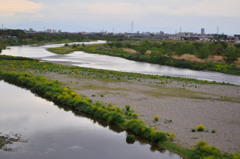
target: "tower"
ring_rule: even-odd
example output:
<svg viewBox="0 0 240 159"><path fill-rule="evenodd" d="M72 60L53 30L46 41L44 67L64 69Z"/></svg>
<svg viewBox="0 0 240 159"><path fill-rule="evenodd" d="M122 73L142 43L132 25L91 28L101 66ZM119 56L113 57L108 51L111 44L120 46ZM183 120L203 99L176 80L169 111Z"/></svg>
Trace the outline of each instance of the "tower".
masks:
<svg viewBox="0 0 240 159"><path fill-rule="evenodd" d="M133 33L133 20L131 23L131 33Z"/></svg>
<svg viewBox="0 0 240 159"><path fill-rule="evenodd" d="M201 28L201 35L205 35L205 29L203 28Z"/></svg>

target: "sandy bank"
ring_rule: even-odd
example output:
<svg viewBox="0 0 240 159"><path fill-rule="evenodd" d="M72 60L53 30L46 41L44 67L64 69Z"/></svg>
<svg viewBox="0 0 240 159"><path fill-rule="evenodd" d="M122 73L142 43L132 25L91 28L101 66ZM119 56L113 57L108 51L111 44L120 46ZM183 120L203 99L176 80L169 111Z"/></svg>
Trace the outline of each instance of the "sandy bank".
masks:
<svg viewBox="0 0 240 159"><path fill-rule="evenodd" d="M209 142L209 144L219 147L222 151L231 153L240 151L240 140L239 136L240 128L240 87L236 86L216 85L207 84L205 85L175 81L168 83L162 84L160 80L146 79L138 79L125 82L114 82L89 79L85 79L50 73L46 74L49 79L61 81L78 93L83 94L91 98L95 101L101 101L113 104L122 107L125 105L131 105L143 120L150 126L154 126L159 130L176 133L176 137L175 142L186 147L191 147L199 140L205 140ZM191 132L191 130L200 124L205 125L209 132ZM153 115L159 115L161 119L157 122L153 122ZM216 130L216 133L211 133L212 130Z"/></svg>

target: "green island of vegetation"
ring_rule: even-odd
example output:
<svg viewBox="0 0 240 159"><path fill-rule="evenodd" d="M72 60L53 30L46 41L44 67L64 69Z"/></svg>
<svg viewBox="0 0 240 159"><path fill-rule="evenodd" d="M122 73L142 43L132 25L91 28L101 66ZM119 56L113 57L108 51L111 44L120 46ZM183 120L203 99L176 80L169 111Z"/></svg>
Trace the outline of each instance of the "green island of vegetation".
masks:
<svg viewBox="0 0 240 159"><path fill-rule="evenodd" d="M108 125L113 125L127 131L130 135L127 139L134 140L134 136L143 138L153 145L157 145L177 153L187 159L237 159L240 157L240 153L234 154L230 154L222 153L218 148L209 145L204 141L200 141L191 149L183 148L172 142L174 135L175 134L158 131L153 127L147 127L145 123L138 118L138 114L133 111L129 105L122 109L111 104L107 104L100 102L94 102L89 98L74 92L74 91L58 81L52 81L43 76L46 73L52 72L61 74L82 76L88 78L99 78L107 80L129 80L140 77L145 78L159 78L163 80L179 80L187 82L193 82L217 84L213 82L202 81L190 79L170 77L164 77L126 73L77 67L54 64L53 63L41 62L37 60L27 58L6 56L0 55L0 61L1 70L0 73L0 79L18 86L26 88L30 90L34 93L59 105L67 109L81 114L85 114L97 120L105 121ZM4 143L0 140L1 148Z"/></svg>
<svg viewBox="0 0 240 159"><path fill-rule="evenodd" d="M70 53L74 51L84 51L90 53L94 53L113 56L122 57L131 60L171 66L183 68L187 68L197 70L215 71L230 74L240 75L240 65L238 59L240 56L240 44L231 44L223 42L188 42L164 41L146 40L144 41L132 41L112 42L108 42L105 44L81 45L77 44L71 45L66 44L64 47L56 48L49 48L48 50L55 53L60 54L66 54ZM183 57L189 57L188 59Z"/></svg>

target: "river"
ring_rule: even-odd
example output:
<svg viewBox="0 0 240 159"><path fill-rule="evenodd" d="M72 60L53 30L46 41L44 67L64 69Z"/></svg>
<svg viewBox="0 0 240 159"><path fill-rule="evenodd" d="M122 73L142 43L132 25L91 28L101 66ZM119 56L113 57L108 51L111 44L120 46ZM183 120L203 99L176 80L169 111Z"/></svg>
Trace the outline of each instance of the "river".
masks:
<svg viewBox="0 0 240 159"><path fill-rule="evenodd" d="M7 146L13 148L12 152L0 150L0 158L3 159L77 159L157 159L161 158L166 159L180 159L181 157L168 151L163 150L161 151L153 150L149 144L144 144L137 141L131 145L126 142L126 132L118 132L112 131L109 127L105 127L94 121L85 117L79 116L70 111L66 111L53 104L53 103L36 96L29 91L15 86L2 81L0 81L0 99L1 103L0 108L0 136L6 134L13 136L17 135L21 136L21 140L25 140L26 143L19 142Z"/></svg>
<svg viewBox="0 0 240 159"><path fill-rule="evenodd" d="M122 58L103 55L93 54L88 53L81 51L76 51L70 54L62 55L57 55L50 52L46 50L46 48L53 47L59 47L65 44L56 44L54 45L48 45L35 47L31 46L18 46L10 47L10 49L4 50L2 54L16 56L21 56L39 59L44 61L65 63L76 66L84 67L101 69L118 71L127 72L131 72L144 74L159 75L191 78L203 80L220 82L229 83L233 84L240 85L240 76L225 74L216 72L202 71L198 71L187 69L173 67L160 65L156 64L151 64L142 62L138 62L129 60ZM101 43L105 43L105 41L99 41L95 42L85 42L85 44Z"/></svg>

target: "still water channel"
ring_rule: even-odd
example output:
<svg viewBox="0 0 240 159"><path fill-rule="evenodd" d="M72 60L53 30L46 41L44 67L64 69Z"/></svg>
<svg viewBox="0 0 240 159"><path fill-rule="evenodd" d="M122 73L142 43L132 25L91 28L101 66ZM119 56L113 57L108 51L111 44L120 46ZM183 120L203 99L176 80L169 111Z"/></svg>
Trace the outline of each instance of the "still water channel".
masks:
<svg viewBox="0 0 240 159"><path fill-rule="evenodd" d="M21 138L27 141L26 143L15 143L9 146L15 151L11 152L6 152L0 149L0 158L3 159L180 159L179 156L168 151L159 151L151 149L150 145L141 143L137 141L133 144L128 144L126 141L126 132L117 132L113 131L108 127L104 127L90 119L65 111L52 103L34 95L30 91L14 86L2 81L0 81L0 131L0 135L7 134L17 134L21 136Z"/></svg>
<svg viewBox="0 0 240 159"><path fill-rule="evenodd" d="M91 54L80 51L77 51L71 54L63 55L57 55L50 52L46 50L46 48L53 47L59 47L65 44L57 44L55 45L48 45L35 47L29 46L22 46L10 47L10 49L4 50L2 54L8 55L29 57L51 62L58 62L71 65L83 67L102 69L118 71L140 73L144 74L159 75L182 77L193 78L203 80L222 82L240 85L240 76L230 75L221 73L204 71L198 71L167 66L160 65L156 64L152 64L141 62L137 62L117 57L106 56L106 55ZM95 42L85 42L85 44L100 43L105 43L105 41L99 41Z"/></svg>

